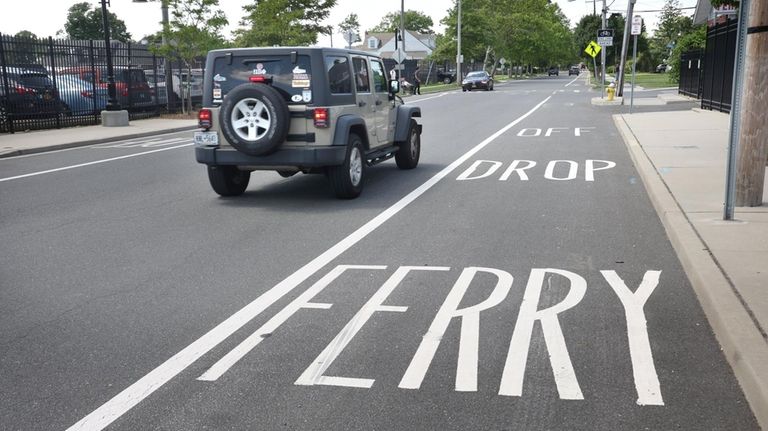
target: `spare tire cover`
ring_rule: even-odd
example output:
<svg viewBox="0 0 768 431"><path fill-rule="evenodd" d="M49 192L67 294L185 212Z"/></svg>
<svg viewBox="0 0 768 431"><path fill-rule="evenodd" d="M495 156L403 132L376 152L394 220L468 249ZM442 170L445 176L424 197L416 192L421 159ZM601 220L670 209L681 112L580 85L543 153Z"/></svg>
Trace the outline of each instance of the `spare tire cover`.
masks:
<svg viewBox="0 0 768 431"><path fill-rule="evenodd" d="M246 154L254 156L264 155L270 153L282 142L286 139L290 121L290 113L286 102L277 90L266 84L244 84L234 88L225 96L220 112L219 123L225 139L236 149Z"/></svg>

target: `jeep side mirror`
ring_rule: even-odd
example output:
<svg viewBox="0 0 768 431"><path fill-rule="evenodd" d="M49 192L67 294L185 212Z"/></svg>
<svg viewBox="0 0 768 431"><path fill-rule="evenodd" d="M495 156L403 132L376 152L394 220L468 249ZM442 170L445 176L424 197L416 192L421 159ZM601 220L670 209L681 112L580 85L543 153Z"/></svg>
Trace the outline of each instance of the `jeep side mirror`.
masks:
<svg viewBox="0 0 768 431"><path fill-rule="evenodd" d="M390 85L389 90L390 94L394 95L400 92L400 84L398 80L390 80Z"/></svg>

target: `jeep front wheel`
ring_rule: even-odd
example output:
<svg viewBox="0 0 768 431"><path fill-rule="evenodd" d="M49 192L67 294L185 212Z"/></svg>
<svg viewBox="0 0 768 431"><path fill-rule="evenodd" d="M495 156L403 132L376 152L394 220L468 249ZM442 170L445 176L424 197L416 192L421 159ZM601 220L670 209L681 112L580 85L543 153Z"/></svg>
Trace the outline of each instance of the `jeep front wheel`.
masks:
<svg viewBox="0 0 768 431"><path fill-rule="evenodd" d="M350 199L358 197L362 191L365 172L365 164L362 141L360 137L355 133L350 134L344 163L339 166L333 166L328 168L327 173L336 197L344 199Z"/></svg>
<svg viewBox="0 0 768 431"><path fill-rule="evenodd" d="M399 169L414 169L418 164L420 153L420 136L417 123L411 118L409 127L407 140L404 142L398 143L399 149L395 156L395 160Z"/></svg>
<svg viewBox="0 0 768 431"><path fill-rule="evenodd" d="M209 181L214 191L220 195L225 197L234 196L238 196L244 193L248 185L250 177L250 172L240 170L235 166L208 166L208 173Z"/></svg>

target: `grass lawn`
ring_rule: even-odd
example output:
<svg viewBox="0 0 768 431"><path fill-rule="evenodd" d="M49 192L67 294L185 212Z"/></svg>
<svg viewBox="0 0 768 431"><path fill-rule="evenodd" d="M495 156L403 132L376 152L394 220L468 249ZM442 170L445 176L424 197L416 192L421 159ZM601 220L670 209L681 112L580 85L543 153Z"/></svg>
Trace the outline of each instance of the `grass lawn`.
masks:
<svg viewBox="0 0 768 431"><path fill-rule="evenodd" d="M670 82L668 73L636 73L635 84L637 86L650 89L655 88L660 88L677 87L678 83ZM631 83L631 74L626 74L625 79L627 84Z"/></svg>

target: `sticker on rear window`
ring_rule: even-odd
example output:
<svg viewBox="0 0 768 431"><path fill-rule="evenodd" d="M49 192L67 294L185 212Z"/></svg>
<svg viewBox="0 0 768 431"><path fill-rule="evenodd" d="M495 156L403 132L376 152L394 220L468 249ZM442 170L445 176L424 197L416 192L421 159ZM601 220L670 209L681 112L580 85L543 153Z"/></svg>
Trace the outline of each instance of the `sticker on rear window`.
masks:
<svg viewBox="0 0 768 431"><path fill-rule="evenodd" d="M255 75L263 75L267 73L267 72L264 68L263 64L261 63L257 63L255 69L253 69L252 74Z"/></svg>
<svg viewBox="0 0 768 431"><path fill-rule="evenodd" d="M302 93L302 100L307 103L309 103L310 102L312 98L312 94L310 90L304 90Z"/></svg>
<svg viewBox="0 0 768 431"><path fill-rule="evenodd" d="M292 87L297 88L305 88L310 86L310 81L307 79L296 79L292 80Z"/></svg>
<svg viewBox="0 0 768 431"><path fill-rule="evenodd" d="M216 99L221 99L222 97L222 91L219 87L219 89L214 89L213 92L213 98Z"/></svg>
<svg viewBox="0 0 768 431"><path fill-rule="evenodd" d="M222 82L227 81L227 78L220 75L221 74L216 74L213 78L214 81L217 82Z"/></svg>

